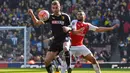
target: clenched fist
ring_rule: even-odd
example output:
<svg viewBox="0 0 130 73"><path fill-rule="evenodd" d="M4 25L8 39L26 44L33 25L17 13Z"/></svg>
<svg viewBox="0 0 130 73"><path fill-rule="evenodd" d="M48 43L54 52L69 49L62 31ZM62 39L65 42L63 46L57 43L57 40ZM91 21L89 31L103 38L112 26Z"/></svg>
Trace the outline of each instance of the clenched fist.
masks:
<svg viewBox="0 0 130 73"><path fill-rule="evenodd" d="M30 15L33 14L33 10L31 9L29 9L28 12Z"/></svg>

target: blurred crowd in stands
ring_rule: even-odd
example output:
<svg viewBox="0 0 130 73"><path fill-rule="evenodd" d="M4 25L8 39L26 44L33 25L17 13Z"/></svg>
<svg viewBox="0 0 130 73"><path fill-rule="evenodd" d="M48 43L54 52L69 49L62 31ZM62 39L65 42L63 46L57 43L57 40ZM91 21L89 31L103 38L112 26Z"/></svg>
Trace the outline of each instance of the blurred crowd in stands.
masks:
<svg viewBox="0 0 130 73"><path fill-rule="evenodd" d="M62 11L68 13L71 17L72 21L75 17L77 10L81 9L85 11L86 15L86 21L91 23L96 26L101 26L108 27L112 26L116 24L120 24L120 27L119 27L113 31L109 32L106 32L98 33L90 31L86 36L85 40L84 41L85 45L90 48L97 60L101 62L109 62L111 61L111 57L114 55L116 51L119 51L120 57L119 61L117 62L125 62L130 61L130 51L130 0L59 0L61 4ZM31 49L30 48L31 58L29 59L33 59L37 61L40 61L40 57L49 47L50 42L46 41L47 38L51 37L50 25L38 26L34 26L30 16L28 15L27 11L29 8L33 9L35 15L42 9L46 9L50 11L51 14L51 12L50 8L51 0L4 0L0 0L0 26L26 26L31 29L30 41L30 45ZM23 48L19 48L24 45L19 43L23 43L23 35L18 37L17 33L21 33L18 31L0 31L1 32L2 32L0 38L0 48L1 46L0 53L0 61L4 60L8 62L13 61L23 61L24 56L23 55ZM20 41L22 41L14 45L14 40ZM43 47L44 49L41 48ZM15 52L16 54L13 53Z"/></svg>
<svg viewBox="0 0 130 73"><path fill-rule="evenodd" d="M24 47L24 43L23 45L24 41L24 38L23 40L24 34L21 34L25 31L21 30L1 30L0 33L0 62L22 62L24 58L23 54L24 52L24 48L23 50Z"/></svg>

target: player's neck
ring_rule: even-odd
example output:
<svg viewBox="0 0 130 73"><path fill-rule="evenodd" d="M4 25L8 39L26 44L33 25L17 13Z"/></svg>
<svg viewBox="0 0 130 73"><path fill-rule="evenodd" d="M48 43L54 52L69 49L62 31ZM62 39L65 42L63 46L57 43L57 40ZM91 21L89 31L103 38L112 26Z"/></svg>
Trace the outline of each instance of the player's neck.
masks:
<svg viewBox="0 0 130 73"><path fill-rule="evenodd" d="M80 22L85 22L82 20L77 20Z"/></svg>
<svg viewBox="0 0 130 73"><path fill-rule="evenodd" d="M55 16L60 16L61 14L61 12L57 12L59 13L54 13Z"/></svg>

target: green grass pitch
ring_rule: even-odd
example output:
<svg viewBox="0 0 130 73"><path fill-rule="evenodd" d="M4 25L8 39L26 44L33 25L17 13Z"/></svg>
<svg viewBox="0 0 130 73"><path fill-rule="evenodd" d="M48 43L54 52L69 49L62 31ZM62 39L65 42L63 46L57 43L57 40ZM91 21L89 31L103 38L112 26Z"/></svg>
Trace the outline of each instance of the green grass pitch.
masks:
<svg viewBox="0 0 130 73"><path fill-rule="evenodd" d="M6 69L0 69L0 73L47 73L45 69L37 69L35 68L31 69L27 68L26 70L26 68L22 69L18 68L8 68ZM130 69L102 69L102 73L130 73ZM71 73L95 73L93 69L80 68L76 69L77 68L73 69L73 72ZM66 73L67 73L67 72L66 71Z"/></svg>

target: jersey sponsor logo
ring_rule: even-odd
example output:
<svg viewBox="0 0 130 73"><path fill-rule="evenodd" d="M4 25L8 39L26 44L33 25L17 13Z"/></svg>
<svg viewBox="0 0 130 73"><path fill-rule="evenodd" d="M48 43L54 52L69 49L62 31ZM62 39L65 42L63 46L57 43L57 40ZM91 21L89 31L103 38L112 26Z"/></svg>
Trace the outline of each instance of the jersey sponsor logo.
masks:
<svg viewBox="0 0 130 73"><path fill-rule="evenodd" d="M64 21L53 20L52 23L53 24L59 24L64 25Z"/></svg>

